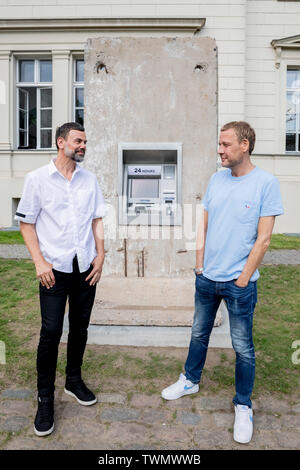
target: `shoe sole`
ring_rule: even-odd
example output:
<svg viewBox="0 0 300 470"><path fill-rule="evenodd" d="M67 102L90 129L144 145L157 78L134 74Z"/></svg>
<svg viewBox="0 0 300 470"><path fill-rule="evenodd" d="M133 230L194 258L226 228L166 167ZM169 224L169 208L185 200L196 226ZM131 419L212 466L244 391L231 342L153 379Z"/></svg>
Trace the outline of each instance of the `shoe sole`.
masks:
<svg viewBox="0 0 300 470"><path fill-rule="evenodd" d="M193 394L198 392L199 391L199 387L197 387L197 388L189 390L184 391L184 392L172 397L169 396L165 396L163 392L161 393L161 397L165 399L166 400L175 400L183 396Z"/></svg>
<svg viewBox="0 0 300 470"><path fill-rule="evenodd" d="M252 438L252 435L251 438L249 440L245 440L239 439L234 436L233 438L235 442L243 444L247 444L250 443L250 442Z"/></svg>
<svg viewBox="0 0 300 470"><path fill-rule="evenodd" d="M34 432L37 436L41 437L46 436L50 434L54 431L54 423L53 425L49 430L45 431L41 432L43 431L38 431L35 427L34 425Z"/></svg>
<svg viewBox="0 0 300 470"><path fill-rule="evenodd" d="M84 406L89 406L95 404L97 402L97 398L96 398L93 400L86 402L88 401L83 401L78 398L75 394L65 388L64 387L64 392L69 395L75 398L78 402L79 403Z"/></svg>

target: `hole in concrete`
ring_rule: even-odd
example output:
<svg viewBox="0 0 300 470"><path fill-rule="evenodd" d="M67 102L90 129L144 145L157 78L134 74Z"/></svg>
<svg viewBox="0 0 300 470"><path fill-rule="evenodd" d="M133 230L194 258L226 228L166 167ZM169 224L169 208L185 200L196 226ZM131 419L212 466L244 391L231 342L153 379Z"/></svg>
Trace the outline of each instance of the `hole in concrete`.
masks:
<svg viewBox="0 0 300 470"><path fill-rule="evenodd" d="M107 74L108 72L107 68L104 62L100 61L98 61L95 66L95 67L97 74L101 71L103 71L104 70Z"/></svg>
<svg viewBox="0 0 300 470"><path fill-rule="evenodd" d="M208 66L206 66L208 65L204 63L200 64L202 63L198 64L194 67L194 71L201 71L206 72Z"/></svg>

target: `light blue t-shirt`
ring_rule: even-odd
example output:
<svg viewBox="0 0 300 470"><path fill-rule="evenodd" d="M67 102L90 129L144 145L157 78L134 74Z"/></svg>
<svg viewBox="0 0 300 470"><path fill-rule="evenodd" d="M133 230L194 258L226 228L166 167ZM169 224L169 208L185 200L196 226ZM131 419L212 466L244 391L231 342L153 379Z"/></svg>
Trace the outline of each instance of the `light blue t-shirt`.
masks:
<svg viewBox="0 0 300 470"><path fill-rule="evenodd" d="M203 205L208 214L208 228L206 238L204 257L204 268L203 275L211 280L224 282L238 278L242 271L257 237L257 229L259 218L265 216L274 216L283 214L282 203L278 179L271 174L256 167L249 173L240 177L233 177L229 168L213 174L211 178L203 200ZM249 280L254 281L260 276L257 269Z"/></svg>

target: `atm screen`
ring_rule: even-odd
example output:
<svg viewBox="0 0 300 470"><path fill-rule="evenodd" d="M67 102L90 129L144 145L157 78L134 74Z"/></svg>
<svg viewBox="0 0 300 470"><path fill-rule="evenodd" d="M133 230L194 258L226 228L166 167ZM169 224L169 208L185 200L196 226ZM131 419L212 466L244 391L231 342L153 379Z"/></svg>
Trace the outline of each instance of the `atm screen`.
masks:
<svg viewBox="0 0 300 470"><path fill-rule="evenodd" d="M159 196L159 179L157 178L132 178L131 187L131 192L130 197L133 198L158 198Z"/></svg>

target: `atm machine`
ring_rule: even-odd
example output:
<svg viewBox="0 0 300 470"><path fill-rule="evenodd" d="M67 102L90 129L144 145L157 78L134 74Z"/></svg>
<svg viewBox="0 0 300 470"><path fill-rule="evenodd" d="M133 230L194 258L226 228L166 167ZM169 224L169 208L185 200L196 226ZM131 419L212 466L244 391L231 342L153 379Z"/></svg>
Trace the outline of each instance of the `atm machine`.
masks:
<svg viewBox="0 0 300 470"><path fill-rule="evenodd" d="M119 202L119 224L124 225L182 225L181 212L182 147L180 143L163 143L159 144L141 143L119 143L119 186L118 190Z"/></svg>

